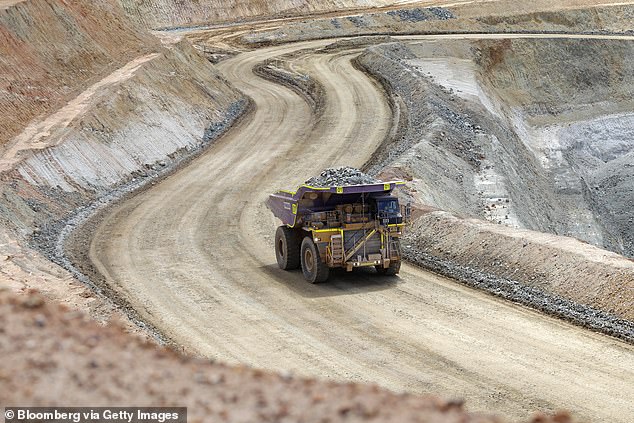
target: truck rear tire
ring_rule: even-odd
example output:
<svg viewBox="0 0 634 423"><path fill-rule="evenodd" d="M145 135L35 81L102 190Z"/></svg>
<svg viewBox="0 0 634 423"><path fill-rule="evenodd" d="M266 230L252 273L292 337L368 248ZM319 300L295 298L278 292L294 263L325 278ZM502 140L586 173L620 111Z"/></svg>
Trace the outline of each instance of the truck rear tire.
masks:
<svg viewBox="0 0 634 423"><path fill-rule="evenodd" d="M377 271L380 275L391 276L393 276L399 273L401 265L401 261L397 261L393 262L390 262L390 264L388 268L384 268L383 266L375 266Z"/></svg>
<svg viewBox="0 0 634 423"><path fill-rule="evenodd" d="M284 270L292 270L300 267L300 238L296 231L286 226L281 226L277 228L275 236L275 247L277 263L280 268Z"/></svg>
<svg viewBox="0 0 634 423"><path fill-rule="evenodd" d="M321 259L319 250L311 237L305 237L302 242L301 247L301 265L303 273L305 279L312 283L317 283L327 281L329 274L329 268Z"/></svg>

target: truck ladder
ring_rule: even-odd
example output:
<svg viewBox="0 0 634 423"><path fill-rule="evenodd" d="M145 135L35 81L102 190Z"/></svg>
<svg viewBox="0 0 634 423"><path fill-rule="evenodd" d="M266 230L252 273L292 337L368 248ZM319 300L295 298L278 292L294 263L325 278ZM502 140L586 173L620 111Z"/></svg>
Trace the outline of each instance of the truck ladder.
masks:
<svg viewBox="0 0 634 423"><path fill-rule="evenodd" d="M348 251L345 255L345 262L346 262L367 242L377 231L378 230L374 229L371 231Z"/></svg>
<svg viewBox="0 0 634 423"><path fill-rule="evenodd" d="M330 241L330 249L332 264L335 265L339 265L343 264L344 254L343 247L344 249L343 243L343 239L342 235L332 235Z"/></svg>
<svg viewBox="0 0 634 423"><path fill-rule="evenodd" d="M388 258L392 259L396 259L401 257L401 254L400 243L397 238L396 240L395 238L389 237L389 244Z"/></svg>

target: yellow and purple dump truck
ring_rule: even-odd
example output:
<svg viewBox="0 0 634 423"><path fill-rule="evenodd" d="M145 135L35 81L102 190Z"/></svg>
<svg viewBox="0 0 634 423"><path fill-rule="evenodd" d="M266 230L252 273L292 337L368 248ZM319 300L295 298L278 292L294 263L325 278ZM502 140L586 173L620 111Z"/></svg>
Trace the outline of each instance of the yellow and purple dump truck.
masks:
<svg viewBox="0 0 634 423"><path fill-rule="evenodd" d="M275 236L275 250L279 268L286 270L301 268L305 279L313 283L323 282L328 279L330 268L344 268L348 271L361 267L374 266L379 274L394 275L399 272L401 265L400 237L409 215L409 205L401 209L398 198L391 192L404 181L358 185L323 187L302 185L295 192L280 191L269 196L268 207L284 224L277 228Z"/></svg>

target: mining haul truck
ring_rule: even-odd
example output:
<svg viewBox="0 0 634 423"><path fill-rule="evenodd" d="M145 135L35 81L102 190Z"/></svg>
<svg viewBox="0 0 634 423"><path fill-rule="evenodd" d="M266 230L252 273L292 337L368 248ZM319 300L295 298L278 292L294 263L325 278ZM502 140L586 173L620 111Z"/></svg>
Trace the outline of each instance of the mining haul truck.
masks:
<svg viewBox="0 0 634 423"><path fill-rule="evenodd" d="M305 279L313 283L322 282L328 279L330 268L344 268L348 271L361 267L374 266L379 274L394 275L400 271L401 262L400 238L405 225L404 218L409 217L409 205L401 209L398 198L392 194L393 189L405 182L388 182L375 184L343 186L323 188L301 185L296 192L280 191L269 196L268 206L275 216L284 224L277 228L275 236L275 250L279 268L286 270L301 268Z"/></svg>

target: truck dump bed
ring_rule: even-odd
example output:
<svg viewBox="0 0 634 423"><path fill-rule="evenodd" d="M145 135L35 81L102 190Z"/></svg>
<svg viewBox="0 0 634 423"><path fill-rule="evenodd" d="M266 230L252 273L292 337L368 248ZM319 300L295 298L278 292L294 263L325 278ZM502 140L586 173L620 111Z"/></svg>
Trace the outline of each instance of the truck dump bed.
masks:
<svg viewBox="0 0 634 423"><path fill-rule="evenodd" d="M302 185L294 192L282 190L270 195L267 204L272 213L286 225L292 228L302 225L302 216L317 212L331 210L340 204L357 203L363 194L375 193L375 195L390 194L394 188L405 183L400 181L394 181L374 184L324 187L325 188Z"/></svg>
<svg viewBox="0 0 634 423"><path fill-rule="evenodd" d="M303 184L295 191L279 191L269 196L268 206L275 216L284 224L277 228L275 240L276 258L281 269L290 270L301 267L305 278L313 283L326 281L330 268L343 268L350 272L356 268L373 266L379 274L394 275L398 273L401 265L400 238L409 213L409 205L402 211L398 199L392 192L397 186L405 184L401 181L381 182L351 167L324 171L316 181ZM370 183L330 186L333 180L337 182L351 180ZM347 178L339 178L342 173Z"/></svg>

